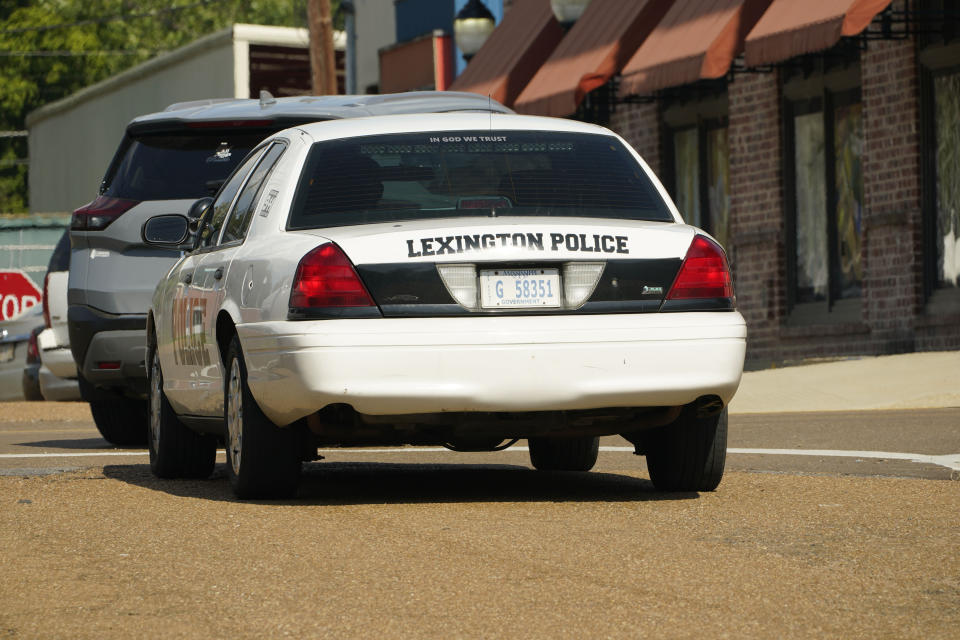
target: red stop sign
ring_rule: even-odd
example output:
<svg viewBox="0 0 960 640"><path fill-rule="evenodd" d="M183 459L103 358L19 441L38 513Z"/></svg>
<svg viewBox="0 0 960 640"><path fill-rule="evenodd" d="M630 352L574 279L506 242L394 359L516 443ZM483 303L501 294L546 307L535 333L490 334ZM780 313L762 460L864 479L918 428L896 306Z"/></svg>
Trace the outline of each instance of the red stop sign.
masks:
<svg viewBox="0 0 960 640"><path fill-rule="evenodd" d="M0 270L0 318L7 320L17 315L26 309L42 301L42 293L28 276L22 270Z"/></svg>

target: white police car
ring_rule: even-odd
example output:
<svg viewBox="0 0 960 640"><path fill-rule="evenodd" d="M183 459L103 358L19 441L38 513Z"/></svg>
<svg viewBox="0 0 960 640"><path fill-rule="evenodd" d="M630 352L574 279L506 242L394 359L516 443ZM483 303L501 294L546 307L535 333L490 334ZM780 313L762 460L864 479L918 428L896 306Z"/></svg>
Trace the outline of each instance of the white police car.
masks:
<svg viewBox="0 0 960 640"><path fill-rule="evenodd" d="M596 461L599 435L621 434L646 456L652 482L663 490L713 490L721 479L725 460L726 407L741 381L746 334L723 249L704 232L685 224L652 172L623 140L604 128L567 120L484 113L367 117L291 128L268 138L241 163L214 199L195 204L199 221L176 215L154 217L143 226L144 241L188 250L157 286L147 324L150 379L150 458L153 471L164 478L209 476L218 437L226 443L229 476L238 497L291 495L296 489L303 460L316 459L317 447L375 445L444 445L456 450L494 450L526 437L534 468L588 471Z"/></svg>

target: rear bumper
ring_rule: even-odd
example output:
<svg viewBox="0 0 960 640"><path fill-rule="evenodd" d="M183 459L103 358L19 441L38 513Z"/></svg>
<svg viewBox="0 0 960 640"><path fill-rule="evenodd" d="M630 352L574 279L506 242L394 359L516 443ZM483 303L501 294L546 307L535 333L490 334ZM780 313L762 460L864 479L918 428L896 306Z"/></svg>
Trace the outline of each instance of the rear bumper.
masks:
<svg viewBox="0 0 960 640"><path fill-rule="evenodd" d="M282 426L335 402L349 404L358 412L376 415L475 411L530 411L680 405L704 395L717 395L727 404L739 385L744 361L746 326L738 312L531 317L340 320L254 323L237 326L247 363L251 392L269 418Z"/></svg>
<svg viewBox="0 0 960 640"><path fill-rule="evenodd" d="M79 389L78 379L74 378L70 379L57 376L44 364L39 370L39 387L44 400L51 401L68 401L79 400L81 396ZM74 376L76 372L74 368Z"/></svg>
<svg viewBox="0 0 960 640"><path fill-rule="evenodd" d="M69 347L64 346L47 349L40 348L40 356L43 367L47 369L51 374L59 378L76 378L77 374L77 368L71 351Z"/></svg>
<svg viewBox="0 0 960 640"><path fill-rule="evenodd" d="M27 347L27 343L23 341L14 343L14 359L0 364L0 401L14 401L23 400L23 387L22 380L26 364L25 359L25 355Z"/></svg>
<svg viewBox="0 0 960 640"><path fill-rule="evenodd" d="M83 305L71 305L68 309L68 322L72 355L83 377L92 384L133 390L139 393L145 392L146 371L145 367L146 315L120 315L108 314ZM104 368L103 363L119 363L117 367Z"/></svg>

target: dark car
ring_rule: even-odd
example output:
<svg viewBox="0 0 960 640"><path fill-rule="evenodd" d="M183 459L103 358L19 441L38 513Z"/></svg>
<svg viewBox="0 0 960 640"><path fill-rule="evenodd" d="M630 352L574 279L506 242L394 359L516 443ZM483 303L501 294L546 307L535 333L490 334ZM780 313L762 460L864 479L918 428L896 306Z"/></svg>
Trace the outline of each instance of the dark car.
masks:
<svg viewBox="0 0 960 640"><path fill-rule="evenodd" d="M40 305L33 305L12 318L0 321L0 401L19 400L24 399L23 388L23 372L26 365L29 346L34 329L43 329L42 309Z"/></svg>

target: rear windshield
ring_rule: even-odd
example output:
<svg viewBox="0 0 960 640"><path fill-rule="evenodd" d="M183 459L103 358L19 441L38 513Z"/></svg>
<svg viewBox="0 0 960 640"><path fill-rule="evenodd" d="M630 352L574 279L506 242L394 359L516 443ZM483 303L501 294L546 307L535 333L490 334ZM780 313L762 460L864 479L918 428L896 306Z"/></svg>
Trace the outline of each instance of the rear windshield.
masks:
<svg viewBox="0 0 960 640"><path fill-rule="evenodd" d="M197 132L147 135L125 139L105 181L104 195L134 200L195 199L211 195L246 155L271 132L243 130L219 132Z"/></svg>
<svg viewBox="0 0 960 640"><path fill-rule="evenodd" d="M666 205L639 164L619 140L610 136L572 133L486 130L478 131L413 133L363 137L316 143L309 152L295 197L287 228L296 229L430 218L505 215L596 217L660 221L674 221Z"/></svg>

